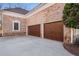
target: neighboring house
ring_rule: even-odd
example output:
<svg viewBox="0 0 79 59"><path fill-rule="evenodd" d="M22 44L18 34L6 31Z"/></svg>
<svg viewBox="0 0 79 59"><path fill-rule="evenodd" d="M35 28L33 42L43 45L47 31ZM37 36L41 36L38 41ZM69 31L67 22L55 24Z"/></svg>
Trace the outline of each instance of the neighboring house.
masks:
<svg viewBox="0 0 79 59"><path fill-rule="evenodd" d="M2 12L1 15L1 19L2 23L1 21L2 25L2 36L9 36L22 35L26 35L26 18L25 20L24 15L28 13L28 11L20 8L11 8L9 9L5 9L0 12Z"/></svg>
<svg viewBox="0 0 79 59"><path fill-rule="evenodd" d="M11 36L18 35L31 35L40 37L45 38L51 39L54 40L67 42L71 42L71 37L70 39L71 33L72 32L68 29L66 29L62 21L63 20L62 16L63 18L63 13L64 5L66 4L60 3L45 3L43 4L39 4L37 7L32 10L28 12L29 11L18 8L8 9L4 9L1 14L1 19L2 23L1 21L2 26L1 24L2 28L2 36L9 36L13 35ZM67 39L65 39L65 37L70 37Z"/></svg>

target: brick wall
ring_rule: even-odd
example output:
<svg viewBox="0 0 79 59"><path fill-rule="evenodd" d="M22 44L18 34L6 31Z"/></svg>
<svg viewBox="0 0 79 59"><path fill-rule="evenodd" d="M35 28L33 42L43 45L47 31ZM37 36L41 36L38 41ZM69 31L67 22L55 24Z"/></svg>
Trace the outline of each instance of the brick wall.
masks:
<svg viewBox="0 0 79 59"><path fill-rule="evenodd" d="M57 21L61 21L62 19L63 12L62 14L63 10L65 4L61 3L57 3L59 4L55 4L37 13L27 18L28 26L32 25L41 24L41 21L44 21L44 23L54 22Z"/></svg>
<svg viewBox="0 0 79 59"><path fill-rule="evenodd" d="M3 25L2 23L3 27L3 36L10 35L25 35L26 33L26 20L22 18L9 16L7 15L3 15ZM16 20L20 21L20 31L16 32L17 31L11 31L13 30L12 23L14 21Z"/></svg>
<svg viewBox="0 0 79 59"><path fill-rule="evenodd" d="M28 17L27 20L26 20L28 23L27 23L27 26L31 26L31 25L37 25L37 24L41 24L40 30L41 29L41 36L42 38L44 37L44 23L56 22L56 21L62 21L62 16L63 16L63 9L64 9L64 6L65 4L62 3L57 3L44 9L44 10L41 10L40 12L37 13ZM27 33L28 33L28 30L27 30ZM28 28L27 28L28 29Z"/></svg>

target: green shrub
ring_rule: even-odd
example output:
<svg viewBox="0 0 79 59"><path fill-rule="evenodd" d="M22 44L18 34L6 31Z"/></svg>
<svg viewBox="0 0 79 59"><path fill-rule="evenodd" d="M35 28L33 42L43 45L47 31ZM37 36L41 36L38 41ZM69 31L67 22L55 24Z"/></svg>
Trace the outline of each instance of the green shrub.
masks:
<svg viewBox="0 0 79 59"><path fill-rule="evenodd" d="M64 24L68 27L77 28L79 28L78 26L79 24L79 3L68 3L66 4L65 4L63 12L63 20Z"/></svg>

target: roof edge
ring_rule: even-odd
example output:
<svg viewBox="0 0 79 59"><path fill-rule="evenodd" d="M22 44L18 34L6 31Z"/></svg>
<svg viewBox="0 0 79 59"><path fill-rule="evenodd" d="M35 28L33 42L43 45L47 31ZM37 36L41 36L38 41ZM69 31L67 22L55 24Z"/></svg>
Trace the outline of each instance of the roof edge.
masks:
<svg viewBox="0 0 79 59"><path fill-rule="evenodd" d="M3 10L2 13L2 14L12 16L16 17L20 17L25 18L25 15L18 13L13 12L9 11L7 11Z"/></svg>
<svg viewBox="0 0 79 59"><path fill-rule="evenodd" d="M29 17L41 11L42 10L43 10L48 7L56 3L41 3L37 6L38 7L29 12L24 16Z"/></svg>

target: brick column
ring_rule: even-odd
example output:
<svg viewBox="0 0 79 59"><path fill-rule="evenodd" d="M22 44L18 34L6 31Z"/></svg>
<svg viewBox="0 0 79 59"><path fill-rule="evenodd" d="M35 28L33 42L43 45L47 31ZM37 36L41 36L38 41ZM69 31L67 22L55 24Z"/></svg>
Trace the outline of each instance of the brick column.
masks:
<svg viewBox="0 0 79 59"><path fill-rule="evenodd" d="M41 39L42 38L44 38L44 25L45 17L44 16L46 15L44 15L40 18L43 18L39 21L41 21L40 28Z"/></svg>
<svg viewBox="0 0 79 59"><path fill-rule="evenodd" d="M28 36L28 25L26 24L26 36ZM27 23L27 22L26 22Z"/></svg>
<svg viewBox="0 0 79 59"><path fill-rule="evenodd" d="M41 26L40 30L41 28L41 37L44 38L44 24L42 22Z"/></svg>

